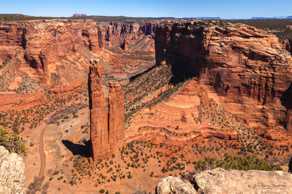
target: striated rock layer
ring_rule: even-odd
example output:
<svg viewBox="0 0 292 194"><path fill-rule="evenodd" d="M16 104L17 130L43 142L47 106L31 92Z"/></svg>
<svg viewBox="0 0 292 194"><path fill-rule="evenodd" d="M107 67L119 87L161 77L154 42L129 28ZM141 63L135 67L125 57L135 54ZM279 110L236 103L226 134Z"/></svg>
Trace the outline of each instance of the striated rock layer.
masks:
<svg viewBox="0 0 292 194"><path fill-rule="evenodd" d="M217 23L213 22L207 23L194 22L194 23L167 25L163 25L158 28L156 34L156 59L158 64L166 62L172 66L174 77L174 81L179 82L192 77L197 77L201 83L213 87L216 93L222 97L221 101L242 119L249 122L250 126L255 127L274 127L278 125L285 126L290 117L287 117L290 107L287 105L289 102L288 98L283 96L287 93L292 82L292 59L290 53L286 50L285 46L276 36L265 31L241 24Z"/></svg>
<svg viewBox="0 0 292 194"><path fill-rule="evenodd" d="M129 24L102 22L98 23L92 20L34 20L36 21L0 22L0 124L10 129L18 128L20 130L24 129L30 120L41 120L48 114L65 105L72 103L87 104L87 91L88 71L91 60L99 60L105 67L106 77L110 77L126 79L131 76L146 71L149 67L154 65L154 46L153 31L154 27L150 24ZM128 49L122 49L120 43L126 40ZM78 99L72 102L72 95ZM141 55L145 59L138 59ZM37 124L33 124L32 129Z"/></svg>

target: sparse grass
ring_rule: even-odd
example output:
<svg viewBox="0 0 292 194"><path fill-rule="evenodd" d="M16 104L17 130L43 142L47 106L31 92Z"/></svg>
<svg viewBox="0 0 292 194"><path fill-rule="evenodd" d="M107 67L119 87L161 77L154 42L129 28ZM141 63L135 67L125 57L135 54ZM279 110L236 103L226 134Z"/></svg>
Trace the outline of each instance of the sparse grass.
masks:
<svg viewBox="0 0 292 194"><path fill-rule="evenodd" d="M24 154L25 152L25 146L23 141L21 137L14 133L10 133L1 128L0 129L0 145L5 147L9 152L14 152L20 154Z"/></svg>
<svg viewBox="0 0 292 194"><path fill-rule="evenodd" d="M202 160L200 160L194 163L194 166L195 170L200 171L217 168L222 168L228 170L232 170L230 169L237 170L262 170L267 171L280 170L282 169L278 166L271 164L264 160L257 158L253 156L224 156L224 158L222 159L207 158Z"/></svg>

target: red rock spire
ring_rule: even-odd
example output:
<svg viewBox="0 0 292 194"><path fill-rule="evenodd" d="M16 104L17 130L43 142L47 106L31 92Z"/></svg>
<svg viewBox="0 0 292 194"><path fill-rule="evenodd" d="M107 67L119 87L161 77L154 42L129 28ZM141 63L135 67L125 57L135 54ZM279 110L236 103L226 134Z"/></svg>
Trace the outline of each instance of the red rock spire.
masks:
<svg viewBox="0 0 292 194"><path fill-rule="evenodd" d="M95 63L90 67L89 80L90 86L89 90L91 102L90 111L90 135L92 147L92 152L93 160L95 161L99 159L105 158L113 152L117 150L118 146L122 141L124 137L125 105L124 98L124 94L122 88L119 83L113 81L109 82L109 96L107 99L104 92L104 83L103 75L104 75L102 66Z"/></svg>
<svg viewBox="0 0 292 194"><path fill-rule="evenodd" d="M103 85L103 71L102 66L96 66L92 65L90 68L90 94L91 98L90 121L90 136L92 145L92 149L93 159L96 160L106 155L110 152L110 148L108 140L108 117L107 102L104 94Z"/></svg>
<svg viewBox="0 0 292 194"><path fill-rule="evenodd" d="M124 137L124 130L125 114L125 110L124 106L125 106L124 94L121 85L117 82L111 81L109 84L109 140L111 147L112 151L116 149L118 144L121 143Z"/></svg>

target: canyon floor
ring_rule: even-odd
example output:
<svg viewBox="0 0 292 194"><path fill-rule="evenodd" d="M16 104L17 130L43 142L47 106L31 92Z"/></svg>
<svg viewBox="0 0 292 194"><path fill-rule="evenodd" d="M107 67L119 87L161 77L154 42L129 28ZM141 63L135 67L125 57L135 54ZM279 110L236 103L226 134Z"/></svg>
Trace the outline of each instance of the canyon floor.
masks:
<svg viewBox="0 0 292 194"><path fill-rule="evenodd" d="M215 158L222 158L226 155L238 155L242 146L236 139L237 133L232 130L222 130L211 125L207 118L201 123L199 117L203 116L199 109L203 107L200 93L209 91L194 80L190 80L168 97L163 98L157 103L145 108L133 115L129 121L124 145L118 151L107 158L94 163L90 157L89 129L89 109L85 107L70 107L48 116L34 131L26 131L21 134L27 141L28 152L25 159L26 167L26 185L29 193L74 193L79 194L86 193L90 194L107 192L112 193L134 193L140 191L152 193L161 178L167 176L182 176L195 171L195 162L206 157ZM215 92L210 90L207 96L212 101L220 100ZM219 118L224 113L216 112L216 108L211 107L210 114ZM289 141L286 145L292 145L292 135Z"/></svg>

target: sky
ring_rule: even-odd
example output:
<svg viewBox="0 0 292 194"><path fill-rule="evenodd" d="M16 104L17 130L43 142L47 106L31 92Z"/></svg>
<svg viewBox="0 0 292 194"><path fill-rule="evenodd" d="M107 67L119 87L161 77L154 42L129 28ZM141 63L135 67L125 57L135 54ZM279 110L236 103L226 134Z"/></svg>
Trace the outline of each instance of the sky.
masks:
<svg viewBox="0 0 292 194"><path fill-rule="evenodd" d="M248 18L256 16L269 17L292 16L292 0L148 0L144 1L140 0L51 0L47 1L43 0L0 0L0 13L18 13L36 16L71 16L75 13L83 13L89 15L122 16L151 17L211 17L232 18L237 19L244 18Z"/></svg>

